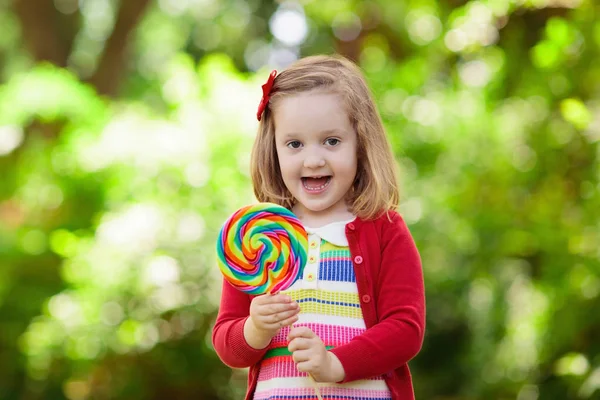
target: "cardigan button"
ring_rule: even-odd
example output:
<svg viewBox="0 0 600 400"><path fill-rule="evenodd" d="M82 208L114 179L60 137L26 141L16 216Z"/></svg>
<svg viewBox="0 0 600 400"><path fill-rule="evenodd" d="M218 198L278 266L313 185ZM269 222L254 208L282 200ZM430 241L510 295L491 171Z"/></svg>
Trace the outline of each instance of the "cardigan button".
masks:
<svg viewBox="0 0 600 400"><path fill-rule="evenodd" d="M349 223L347 226L350 231L354 231L355 229L355 225L353 223Z"/></svg>
<svg viewBox="0 0 600 400"><path fill-rule="evenodd" d="M371 301L371 297L368 295L364 295L363 294L362 299L364 303L369 303Z"/></svg>
<svg viewBox="0 0 600 400"><path fill-rule="evenodd" d="M357 264L361 264L363 262L363 258L360 256L356 256L354 259L355 263Z"/></svg>

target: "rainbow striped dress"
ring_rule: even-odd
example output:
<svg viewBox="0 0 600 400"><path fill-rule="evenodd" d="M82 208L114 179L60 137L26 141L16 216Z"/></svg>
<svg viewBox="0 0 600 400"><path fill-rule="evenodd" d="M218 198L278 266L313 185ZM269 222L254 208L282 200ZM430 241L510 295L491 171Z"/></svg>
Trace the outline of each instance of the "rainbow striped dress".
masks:
<svg viewBox="0 0 600 400"><path fill-rule="evenodd" d="M293 326L307 326L319 336L328 349L345 344L366 330L359 299L354 271L344 227L349 221L332 223L320 228L305 228L309 234L309 248L308 261L301 278L285 292L300 305L299 319ZM258 380L254 395L254 400L273 400L277 399L294 400L317 400L313 384L306 374L298 371L290 353L287 349L287 337L290 327L284 327L273 339L260 365ZM324 399L377 400L392 399L391 394L383 377L377 377L342 384L332 383L318 383L320 392Z"/></svg>

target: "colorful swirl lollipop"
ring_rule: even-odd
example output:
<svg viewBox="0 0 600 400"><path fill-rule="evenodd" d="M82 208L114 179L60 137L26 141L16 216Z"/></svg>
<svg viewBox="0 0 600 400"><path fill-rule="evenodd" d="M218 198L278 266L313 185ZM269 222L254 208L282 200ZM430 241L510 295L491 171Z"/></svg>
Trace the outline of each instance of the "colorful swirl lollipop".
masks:
<svg viewBox="0 0 600 400"><path fill-rule="evenodd" d="M260 203L244 207L237 211L226 221L221 230L217 244L218 265L226 280L239 290L249 294L256 295L268 293L275 293L288 288L301 276L307 257L308 236L304 228L296 216L286 208L272 203Z"/></svg>

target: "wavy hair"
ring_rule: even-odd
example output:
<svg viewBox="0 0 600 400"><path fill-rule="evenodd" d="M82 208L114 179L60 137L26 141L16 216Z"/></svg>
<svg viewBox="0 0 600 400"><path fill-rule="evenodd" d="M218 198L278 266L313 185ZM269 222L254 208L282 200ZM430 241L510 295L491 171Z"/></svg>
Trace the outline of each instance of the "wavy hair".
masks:
<svg viewBox="0 0 600 400"><path fill-rule="evenodd" d="M328 56L318 55L300 59L283 71L275 78L269 101L262 116L251 154L251 176L255 195L258 201L275 203L290 209L295 205L295 200L285 185L281 173L276 149L274 115L279 101L283 98L303 92L316 90L340 95L344 102L352 125L357 135L357 173L351 189L346 197L351 212L363 219L373 219L386 212L398 208L399 196L397 166L379 114L362 72L353 62L339 55Z"/></svg>

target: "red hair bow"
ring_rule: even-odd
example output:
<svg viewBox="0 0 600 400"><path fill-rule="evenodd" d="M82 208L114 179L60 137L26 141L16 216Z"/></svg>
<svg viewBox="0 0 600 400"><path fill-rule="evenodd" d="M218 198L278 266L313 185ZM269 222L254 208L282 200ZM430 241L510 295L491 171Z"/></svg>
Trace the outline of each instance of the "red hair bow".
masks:
<svg viewBox="0 0 600 400"><path fill-rule="evenodd" d="M266 83L262 85L263 95L260 102L258 109L257 116L259 122L263 113L270 98L270 94L277 72L276 70L273 70L270 75Z"/></svg>

